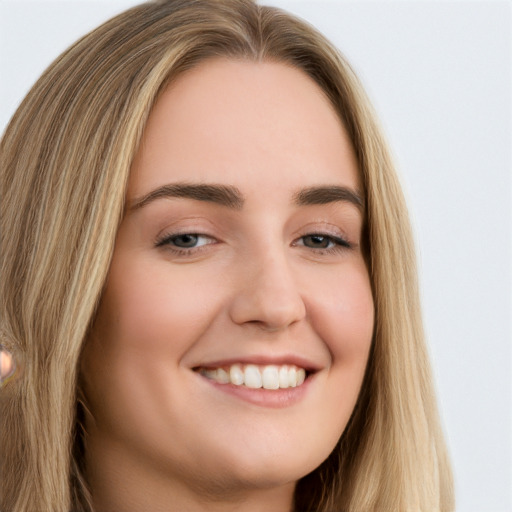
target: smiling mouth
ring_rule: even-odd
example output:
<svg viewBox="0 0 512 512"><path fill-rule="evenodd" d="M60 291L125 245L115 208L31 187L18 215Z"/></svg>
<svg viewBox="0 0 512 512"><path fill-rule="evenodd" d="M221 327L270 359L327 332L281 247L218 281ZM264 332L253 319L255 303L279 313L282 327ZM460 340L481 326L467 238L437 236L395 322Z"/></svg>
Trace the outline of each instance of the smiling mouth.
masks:
<svg viewBox="0 0 512 512"><path fill-rule="evenodd" d="M208 379L220 384L232 384L236 386L241 386L253 389L257 389L261 388L269 390L285 389L298 387L302 385L309 374L305 369L292 365L267 365L263 366L251 364L244 365L240 364L233 364L226 367L213 368L205 367L200 367L193 369Z"/></svg>

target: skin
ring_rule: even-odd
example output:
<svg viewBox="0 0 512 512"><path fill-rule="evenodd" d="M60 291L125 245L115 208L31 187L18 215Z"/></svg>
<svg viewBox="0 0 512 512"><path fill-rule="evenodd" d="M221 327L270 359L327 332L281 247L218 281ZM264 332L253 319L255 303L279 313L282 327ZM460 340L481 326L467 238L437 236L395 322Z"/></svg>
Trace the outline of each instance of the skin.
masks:
<svg viewBox="0 0 512 512"><path fill-rule="evenodd" d="M160 97L149 119L139 151L134 161L127 193L127 211L118 234L109 276L90 339L85 346L81 374L91 414L87 418L87 473L97 511L290 511L296 481L321 464L337 444L355 405L365 371L373 331L374 309L367 267L361 251L362 209L349 200L337 200L322 204L297 204L296 191L309 187L338 186L357 194L361 187L354 152L337 114L318 86L302 72L287 65L213 59L180 76ZM317 369L297 400L283 407L268 407L225 392L192 369L215 361L301 357ZM235 207L184 197L146 198L160 186L185 182L189 184L218 184L235 187L244 200ZM201 233L194 248L177 247L183 240L172 235ZM323 234L312 241L310 234Z"/></svg>
<svg viewBox="0 0 512 512"><path fill-rule="evenodd" d="M11 354L6 350L0 348L0 385L12 375L14 371L14 362Z"/></svg>

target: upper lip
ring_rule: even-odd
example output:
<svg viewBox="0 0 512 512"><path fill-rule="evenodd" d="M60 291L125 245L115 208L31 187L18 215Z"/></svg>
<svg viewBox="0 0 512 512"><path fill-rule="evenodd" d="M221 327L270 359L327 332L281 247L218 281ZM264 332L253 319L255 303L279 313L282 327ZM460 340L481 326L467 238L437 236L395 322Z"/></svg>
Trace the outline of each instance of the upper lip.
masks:
<svg viewBox="0 0 512 512"><path fill-rule="evenodd" d="M295 354L271 355L256 355L233 357L222 359L212 360L201 362L193 366L193 368L217 368L230 366L236 364L248 365L250 364L262 366L273 365L294 365L310 372L314 372L319 371L323 366L303 356Z"/></svg>

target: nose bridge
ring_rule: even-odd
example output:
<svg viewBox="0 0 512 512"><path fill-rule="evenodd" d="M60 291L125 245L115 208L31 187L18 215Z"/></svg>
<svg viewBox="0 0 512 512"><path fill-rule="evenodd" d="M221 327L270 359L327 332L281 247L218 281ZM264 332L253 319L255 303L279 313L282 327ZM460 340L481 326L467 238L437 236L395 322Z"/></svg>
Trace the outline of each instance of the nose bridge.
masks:
<svg viewBox="0 0 512 512"><path fill-rule="evenodd" d="M240 324L249 323L256 324L267 330L276 330L284 328L304 318L305 314L305 305L285 248L278 245L259 247L258 252L253 252L244 259L240 269L243 277L239 282L231 307L231 316L234 322Z"/></svg>

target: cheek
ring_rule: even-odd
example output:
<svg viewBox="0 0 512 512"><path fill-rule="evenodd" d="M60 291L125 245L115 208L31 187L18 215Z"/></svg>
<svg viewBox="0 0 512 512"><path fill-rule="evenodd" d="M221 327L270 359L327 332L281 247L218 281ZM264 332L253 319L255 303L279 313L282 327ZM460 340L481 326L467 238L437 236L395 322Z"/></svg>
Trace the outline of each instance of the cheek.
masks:
<svg viewBox="0 0 512 512"><path fill-rule="evenodd" d="M88 402L99 427L110 434L134 444L149 443L151 439L163 436L163 427L175 423L174 411L180 409L180 393L175 393L186 370L180 367L182 358L207 329L217 312L217 305L212 300L211 283L199 282L192 279L184 272L170 274L169 265L142 262L137 265L129 265L127 260L118 258L113 265L102 299L90 338L86 344L82 359L82 375Z"/></svg>
<svg viewBox="0 0 512 512"><path fill-rule="evenodd" d="M130 402L140 395L139 404L151 404L156 400L165 401L169 398L161 391L167 388L161 384L173 381L184 355L202 335L218 312L208 283L188 279L185 272L170 274L169 265L150 262L131 266L129 261L118 258L114 263L102 299L90 338L87 342L82 359L82 370L88 390L102 402L106 400Z"/></svg>
<svg viewBox="0 0 512 512"><path fill-rule="evenodd" d="M374 319L374 306L368 274L364 265L354 265L330 277L321 293L317 290L309 296L308 306L311 324L315 326L315 331L330 352L330 365L324 375L319 375L319 378L325 379L321 405L318 412L319 421L324 425L323 437L324 447L331 449L336 444L345 429L356 404L364 377L373 335Z"/></svg>
<svg viewBox="0 0 512 512"><path fill-rule="evenodd" d="M212 299L215 295L211 292L209 283L198 279L189 279L186 272L171 272L167 264L157 263L153 265L131 265L129 273L123 273L123 262L116 262L115 271L111 275L101 305L96 324L96 330L111 348L122 345L123 350L141 350L147 356L153 352L171 353L175 359L185 352L207 326L211 317L215 315L215 305Z"/></svg>
<svg viewBox="0 0 512 512"><path fill-rule="evenodd" d="M312 297L309 308L318 332L330 351L334 362L356 360L363 360L365 365L373 334L374 322L374 304L368 274L364 265L360 265L348 272L342 272L329 282L322 293L316 292Z"/></svg>

